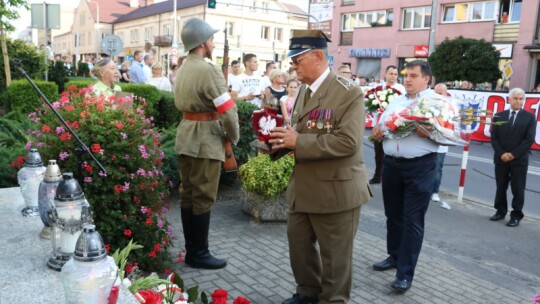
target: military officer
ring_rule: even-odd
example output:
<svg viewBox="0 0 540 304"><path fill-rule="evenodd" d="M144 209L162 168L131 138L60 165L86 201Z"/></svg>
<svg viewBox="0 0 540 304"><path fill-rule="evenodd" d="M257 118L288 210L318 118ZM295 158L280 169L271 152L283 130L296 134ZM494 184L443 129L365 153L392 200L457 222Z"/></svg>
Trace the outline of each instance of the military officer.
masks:
<svg viewBox="0 0 540 304"><path fill-rule="evenodd" d="M287 191L289 209L287 233L289 242L291 265L297 286L293 297L285 300L283 304L332 303L349 303L352 280L352 263L353 243L359 222L361 205L367 202L372 196L369 186L363 157L364 115L363 94L361 89L349 80L335 74L328 68L327 37L321 30L294 30L288 53L299 79L304 84L300 87L293 111L291 125L275 128L271 134L274 153L271 157L276 158L292 150L296 161Z"/></svg>
<svg viewBox="0 0 540 304"><path fill-rule="evenodd" d="M211 59L214 46L213 37L218 30L211 28L209 24L197 17L186 21L181 34L181 38L189 54L178 71L175 86L175 105L184 115L177 129L175 149L180 170L181 216L186 247L185 263L193 268L218 269L226 267L226 261L213 257L208 250L208 237L211 211L216 200L221 167L225 157L224 146L224 139L227 135L235 145L239 138L239 129L237 107L229 94L223 74L216 66L203 60L207 58Z"/></svg>

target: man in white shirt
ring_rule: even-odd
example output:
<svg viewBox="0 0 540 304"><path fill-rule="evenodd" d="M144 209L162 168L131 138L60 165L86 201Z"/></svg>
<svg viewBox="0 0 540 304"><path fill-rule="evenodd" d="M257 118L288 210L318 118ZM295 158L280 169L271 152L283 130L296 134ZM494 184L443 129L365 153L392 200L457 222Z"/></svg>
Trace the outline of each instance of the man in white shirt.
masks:
<svg viewBox="0 0 540 304"><path fill-rule="evenodd" d="M231 63L231 71L228 75L227 79L227 83L229 90L230 91L237 79L237 78L240 74L240 64L238 60L233 60Z"/></svg>
<svg viewBox="0 0 540 304"><path fill-rule="evenodd" d="M145 79L148 80L151 78L152 78L152 70L151 68L154 62L154 57L152 54L148 54L144 56L144 62L143 71L145 75Z"/></svg>
<svg viewBox="0 0 540 304"><path fill-rule="evenodd" d="M262 98L264 98L262 82L261 76L256 73L258 66L257 56L251 53L244 55L243 62L245 67L245 71L237 77L236 81L233 85L231 93L233 100L240 101L246 101L258 106L261 107Z"/></svg>
<svg viewBox="0 0 540 304"><path fill-rule="evenodd" d="M262 85L263 89L264 89L269 86L271 86L271 81L269 77L270 71L276 68L276 66L274 62L268 62L266 65L266 69L264 75L260 78L262 78Z"/></svg>

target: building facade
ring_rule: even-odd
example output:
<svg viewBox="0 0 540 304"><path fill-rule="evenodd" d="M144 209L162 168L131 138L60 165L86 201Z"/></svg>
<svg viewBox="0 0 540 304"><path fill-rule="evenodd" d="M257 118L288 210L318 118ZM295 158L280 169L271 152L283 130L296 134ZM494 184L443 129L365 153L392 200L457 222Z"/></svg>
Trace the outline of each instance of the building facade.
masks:
<svg viewBox="0 0 540 304"><path fill-rule="evenodd" d="M131 59L134 52L149 46L155 51L156 59L166 66L178 56L186 55L180 37L184 22L193 17L204 19L215 28L222 30L215 35L214 61L218 64L222 61L226 36L228 43L230 60L241 58L244 53L255 53L261 62L259 69L264 71L264 62L277 61L283 69L288 68L285 57L291 29L307 28L307 14L295 5L285 4L277 0L257 0L253 1L237 0L219 1L216 9L207 8L207 0L176 0L176 22L174 16L174 4L172 0L155 3L151 0L112 1L108 0L81 0L73 20L73 24L70 31L54 38L59 43L53 44L55 53L70 54L77 61L87 54L96 57L106 56L100 46L108 34L114 34L122 40L123 48L121 52L115 55L115 59L120 62ZM100 12L98 23L97 16L98 6Z"/></svg>
<svg viewBox="0 0 540 304"><path fill-rule="evenodd" d="M507 76L513 71L506 84L509 88L520 87L526 90L533 88L535 84L540 83L540 0L438 0L433 14L433 0L411 0L405 1L383 0L376 1L344 0L327 1L323 0L311 0L310 6L320 7L324 5L331 7L334 23L331 30L332 40L330 52L334 57L335 65L350 64L355 74L377 78L382 77L384 68L389 65L395 65L402 69L406 62L415 59L427 59L429 52L431 24L434 23L434 43L435 47L447 38L452 39L460 36L476 39L483 39L493 44L495 48L501 51L500 68L506 71Z"/></svg>

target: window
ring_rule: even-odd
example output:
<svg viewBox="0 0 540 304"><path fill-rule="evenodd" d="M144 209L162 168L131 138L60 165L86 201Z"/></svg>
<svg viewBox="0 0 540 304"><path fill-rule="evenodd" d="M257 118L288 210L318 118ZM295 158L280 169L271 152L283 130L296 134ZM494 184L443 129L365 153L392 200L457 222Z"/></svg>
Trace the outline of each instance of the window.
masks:
<svg viewBox="0 0 540 304"><path fill-rule="evenodd" d="M84 12L81 12L80 17L80 25L84 25L85 23L86 16L85 16Z"/></svg>
<svg viewBox="0 0 540 304"><path fill-rule="evenodd" d="M513 3L512 7L511 14L510 22L519 22L522 10L522 0L514 0Z"/></svg>
<svg viewBox="0 0 540 304"><path fill-rule="evenodd" d="M283 29L281 28L275 28L274 33L274 40L277 41L282 41L283 37Z"/></svg>
<svg viewBox="0 0 540 304"><path fill-rule="evenodd" d="M139 38L139 36L138 29L132 29L130 33L130 41L133 42L138 42Z"/></svg>
<svg viewBox="0 0 540 304"><path fill-rule="evenodd" d="M381 11L362 12L356 13L346 14L342 16L342 31L353 31L354 28L360 27L387 26L391 26L393 18L393 10L379 10Z"/></svg>
<svg viewBox="0 0 540 304"><path fill-rule="evenodd" d="M269 26L262 26L261 29L261 39L269 40L269 36L270 28Z"/></svg>
<svg viewBox="0 0 540 304"><path fill-rule="evenodd" d="M402 29L406 30L411 29L425 29L430 27L431 23L431 7L419 7L413 8L404 9Z"/></svg>
<svg viewBox="0 0 540 304"><path fill-rule="evenodd" d="M257 3L257 1L253 1L252 4L252 6L250 8L251 11L256 11Z"/></svg>
<svg viewBox="0 0 540 304"><path fill-rule="evenodd" d="M79 40L80 44L78 45L85 45L85 40L86 42L85 38L85 34L82 34L79 38Z"/></svg>
<svg viewBox="0 0 540 304"><path fill-rule="evenodd" d="M167 36L172 34L171 27L169 24L165 24L164 26L163 24L163 35L167 35Z"/></svg>
<svg viewBox="0 0 540 304"><path fill-rule="evenodd" d="M443 13L442 22L464 22L475 21L496 20L497 1L484 1L483 2L467 3L448 5L443 8Z"/></svg>
<svg viewBox="0 0 540 304"><path fill-rule="evenodd" d="M232 22L226 22L225 24L225 28L227 36L233 36L234 34L234 23Z"/></svg>
<svg viewBox="0 0 540 304"><path fill-rule="evenodd" d="M149 41L149 40L153 39L153 27L146 27L145 30L145 41Z"/></svg>

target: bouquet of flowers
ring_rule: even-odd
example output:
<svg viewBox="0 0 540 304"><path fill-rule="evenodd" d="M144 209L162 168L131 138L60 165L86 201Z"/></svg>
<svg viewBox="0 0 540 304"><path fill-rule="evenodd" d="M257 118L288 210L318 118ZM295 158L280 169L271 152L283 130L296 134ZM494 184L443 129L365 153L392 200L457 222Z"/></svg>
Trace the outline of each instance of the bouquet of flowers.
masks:
<svg viewBox="0 0 540 304"><path fill-rule="evenodd" d="M369 113L381 112L385 110L391 101L398 96L402 94L399 90L394 89L388 85L384 86L378 86L367 91L365 95L365 101L366 111Z"/></svg>
<svg viewBox="0 0 540 304"><path fill-rule="evenodd" d="M467 141L461 138L459 125L460 119L460 111L456 103L449 98L441 95L434 94L418 98L406 106L397 106L393 108L392 112L387 112L382 118L383 131L386 137L393 138L402 138L408 136L414 131L422 133L437 143L443 145L466 145Z"/></svg>

